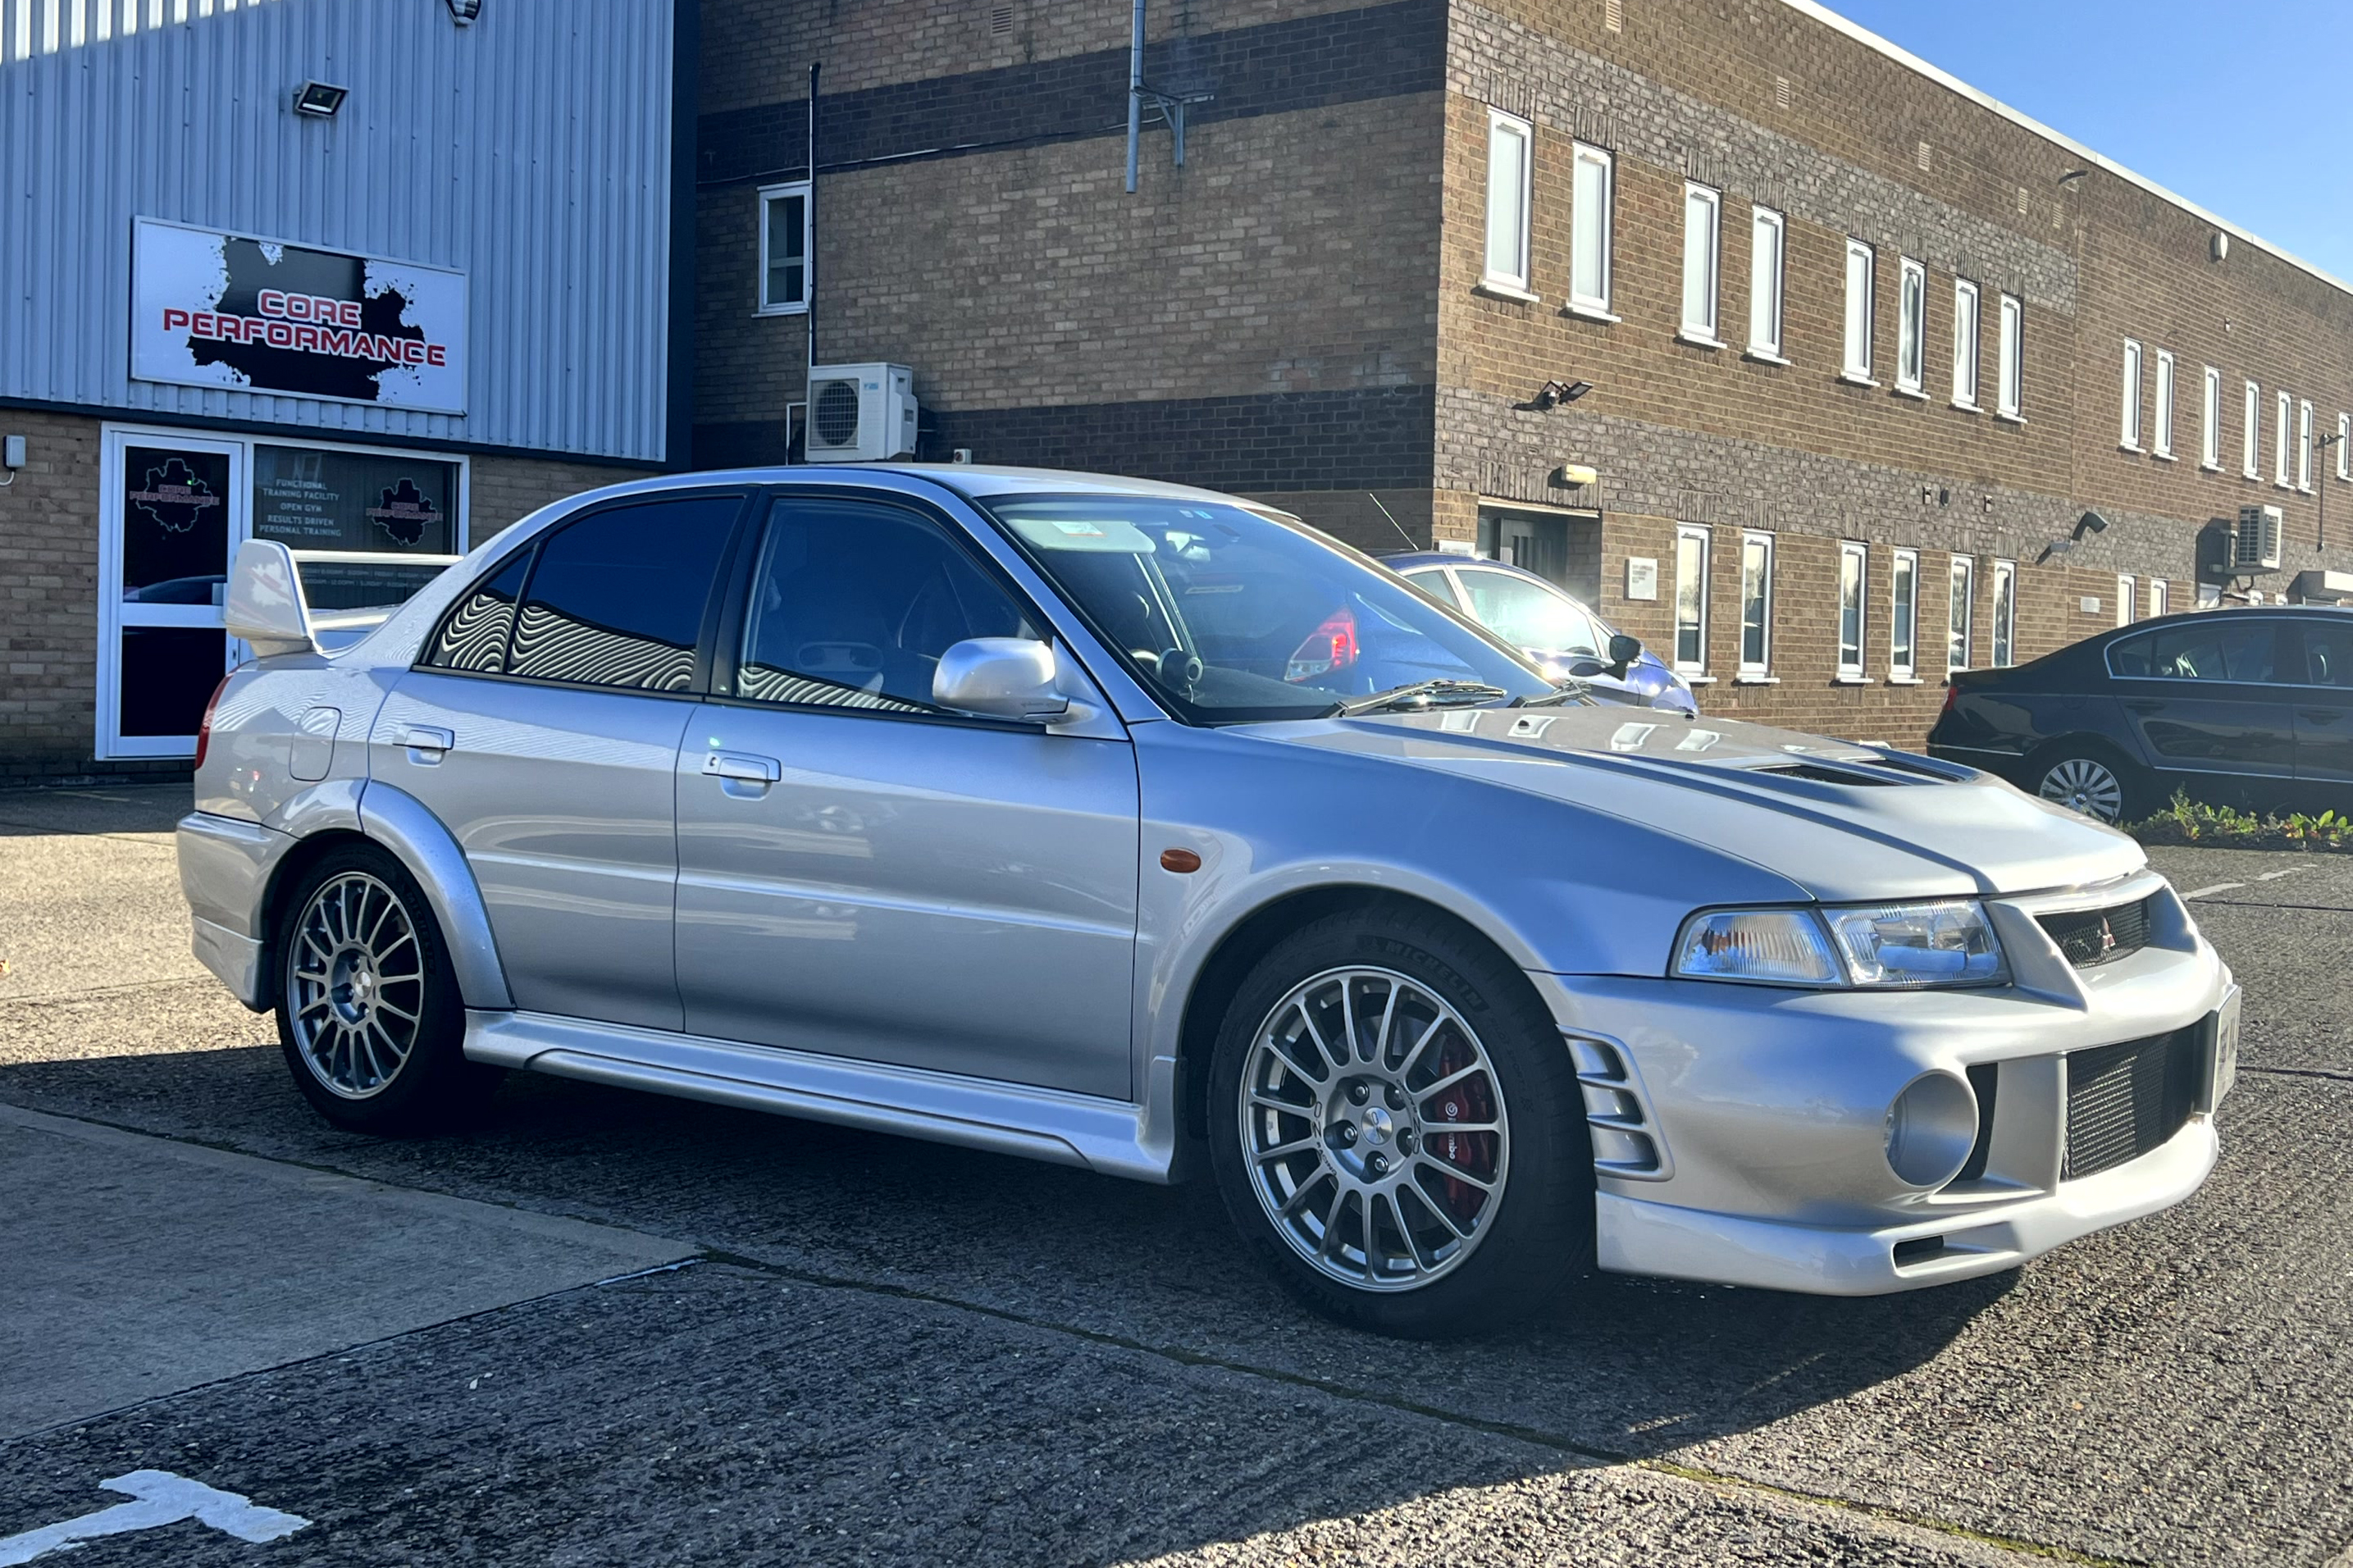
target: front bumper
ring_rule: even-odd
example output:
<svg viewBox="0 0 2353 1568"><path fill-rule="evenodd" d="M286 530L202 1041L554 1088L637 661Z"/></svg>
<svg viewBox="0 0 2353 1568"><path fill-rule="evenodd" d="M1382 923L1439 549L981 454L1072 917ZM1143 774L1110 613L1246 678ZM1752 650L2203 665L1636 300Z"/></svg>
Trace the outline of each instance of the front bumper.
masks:
<svg viewBox="0 0 2353 1568"><path fill-rule="evenodd" d="M1997 989L1898 993L1807 992L1705 982L1536 974L1584 1079L1597 1155L1598 1262L1605 1269L1820 1293L1873 1295L2002 1270L2078 1237L2176 1204L2200 1186L2217 1156L2212 1110L2232 1070L2235 986L2170 889L2146 874L2126 894L2154 893L2159 911L2152 946L2093 969L2073 970L2032 918L2064 898L1991 902L2018 983ZM2170 1134L2120 1163L2078 1177L2068 1173L2070 1053L2185 1035L2201 1040L2196 1098ZM1983 1116L1970 1165L1935 1187L1910 1186L1889 1167L1889 1109L1908 1086L1933 1073L1968 1082Z"/></svg>
<svg viewBox="0 0 2353 1568"><path fill-rule="evenodd" d="M197 812L180 820L174 838L182 886L191 910L194 955L250 1010L264 1011L269 1006L263 970L263 897L278 860L296 842L290 836L248 822Z"/></svg>

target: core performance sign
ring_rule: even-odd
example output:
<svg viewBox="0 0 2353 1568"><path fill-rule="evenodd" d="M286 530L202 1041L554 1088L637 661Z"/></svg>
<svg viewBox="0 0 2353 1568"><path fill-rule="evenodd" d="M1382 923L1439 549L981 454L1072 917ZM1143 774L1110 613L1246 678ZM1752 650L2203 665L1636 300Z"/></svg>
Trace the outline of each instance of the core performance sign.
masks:
<svg viewBox="0 0 2353 1568"><path fill-rule="evenodd" d="M374 404L408 410L459 415L465 413L467 306L464 273L289 245L142 218L134 223L132 375L137 380Z"/></svg>

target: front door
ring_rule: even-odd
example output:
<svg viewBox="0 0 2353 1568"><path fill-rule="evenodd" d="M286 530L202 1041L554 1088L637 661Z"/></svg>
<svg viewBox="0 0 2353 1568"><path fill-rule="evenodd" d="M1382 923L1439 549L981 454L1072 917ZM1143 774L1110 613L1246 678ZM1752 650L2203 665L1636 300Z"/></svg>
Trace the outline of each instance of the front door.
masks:
<svg viewBox="0 0 2353 1568"><path fill-rule="evenodd" d="M233 552L247 531L243 445L195 437L109 432L101 455L105 501L101 522L100 687L98 696L98 755L110 758L191 756L206 700L232 661L234 649L223 628L225 589Z"/></svg>
<svg viewBox="0 0 2353 1568"><path fill-rule="evenodd" d="M2198 790L2230 789L2231 779L2253 781L2239 792L2266 798L2294 774L2296 735L2289 689L2280 683L2278 623L2267 619L2219 616L2190 620L2115 644L2109 651L2116 694L2167 792L2185 784Z"/></svg>
<svg viewBox="0 0 2353 1568"><path fill-rule="evenodd" d="M932 703L932 675L942 652L968 637L1043 637L1046 629L948 522L925 511L877 500L804 495L776 499L763 531L746 601L727 625L715 684L679 758L678 970L690 1033L1123 1099L1130 1097L1130 1002L1136 921L1138 801L1131 745L956 716Z"/></svg>
<svg viewBox="0 0 2353 1568"><path fill-rule="evenodd" d="M526 1010L676 1030L682 1024L670 939L677 869L672 782L680 744L698 710L699 647L744 498L739 492L697 494L605 508L566 524L501 566L455 605L380 710L371 739L371 781L414 795L457 838L480 889L515 1005Z"/></svg>

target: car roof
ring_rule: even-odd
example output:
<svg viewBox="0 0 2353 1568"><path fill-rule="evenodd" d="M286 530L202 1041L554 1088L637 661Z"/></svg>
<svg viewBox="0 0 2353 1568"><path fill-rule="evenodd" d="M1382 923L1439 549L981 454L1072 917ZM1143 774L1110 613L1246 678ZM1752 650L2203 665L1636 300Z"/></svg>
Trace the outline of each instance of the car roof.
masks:
<svg viewBox="0 0 2353 1568"><path fill-rule="evenodd" d="M1520 576L1556 589L1558 585L1531 570L1500 561L1440 552L1401 551L1386 553L1376 552L1376 558L1391 570L1402 573L1440 566L1472 567L1496 571Z"/></svg>

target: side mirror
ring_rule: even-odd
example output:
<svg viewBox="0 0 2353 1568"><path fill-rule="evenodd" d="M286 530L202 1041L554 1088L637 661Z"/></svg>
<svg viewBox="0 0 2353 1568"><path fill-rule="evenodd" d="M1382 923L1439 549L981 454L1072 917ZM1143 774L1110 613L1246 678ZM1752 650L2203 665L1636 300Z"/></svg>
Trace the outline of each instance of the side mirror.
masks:
<svg viewBox="0 0 2353 1568"><path fill-rule="evenodd" d="M1070 717L1074 704L1058 689L1055 653L1051 644L1028 638L971 638L953 644L942 656L934 672L932 699L939 706L964 712L1039 725L1051 725Z"/></svg>
<svg viewBox="0 0 2353 1568"><path fill-rule="evenodd" d="M301 593L296 565L287 546L273 540L248 539L238 548L225 597L225 621L227 633L250 644L257 657L318 650L313 624Z"/></svg>
<svg viewBox="0 0 2353 1568"><path fill-rule="evenodd" d="M1623 679L1628 669L1643 653L1644 646L1640 639L1630 635L1620 633L1611 636L1608 648L1611 674L1617 679Z"/></svg>

